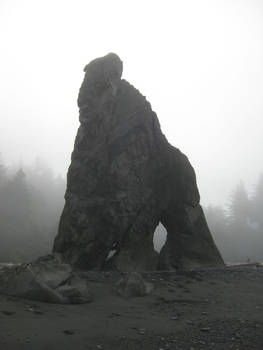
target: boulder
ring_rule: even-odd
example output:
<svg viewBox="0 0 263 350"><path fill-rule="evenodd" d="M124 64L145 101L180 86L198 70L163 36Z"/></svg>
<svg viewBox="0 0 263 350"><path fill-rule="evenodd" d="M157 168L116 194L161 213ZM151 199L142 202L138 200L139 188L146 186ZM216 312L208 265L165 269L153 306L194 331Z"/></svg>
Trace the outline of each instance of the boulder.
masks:
<svg viewBox="0 0 263 350"><path fill-rule="evenodd" d="M28 264L16 265L1 269L0 274L0 294L2 294L46 302L62 304L75 304L89 302L92 300L86 281L78 277L72 270L70 265L63 263L58 255L48 255Z"/></svg>
<svg viewBox="0 0 263 350"><path fill-rule="evenodd" d="M130 272L116 284L116 290L119 295L125 298L134 297L132 296L138 297L142 297L150 293L153 289L153 284L151 283L145 282L140 273L134 272Z"/></svg>
<svg viewBox="0 0 263 350"><path fill-rule="evenodd" d="M78 101L80 126L78 130L67 178L67 188L65 196L65 205L60 221L58 233L55 239L53 251L62 255L64 261L79 268L100 270L111 268L123 271L140 271L162 269L164 270L213 266L223 266L223 261L215 245L205 219L203 211L199 203L200 199L194 170L186 156L178 149L169 144L161 129L158 119L150 104L138 90L122 78L122 62L116 54L112 53L94 60L85 67L85 76L79 92ZM159 255L153 248L153 236L155 229L160 221L167 230L167 240Z"/></svg>

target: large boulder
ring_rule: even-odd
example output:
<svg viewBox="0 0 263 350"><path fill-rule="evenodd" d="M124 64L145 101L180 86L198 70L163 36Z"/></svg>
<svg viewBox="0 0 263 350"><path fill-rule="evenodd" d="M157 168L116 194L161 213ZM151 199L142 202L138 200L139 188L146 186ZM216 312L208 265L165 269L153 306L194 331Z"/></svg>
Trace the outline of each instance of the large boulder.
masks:
<svg viewBox="0 0 263 350"><path fill-rule="evenodd" d="M62 262L59 255L47 255L27 264L8 266L5 267L0 270L0 294L1 294L52 303L65 304L77 304L90 302L92 299L86 280L79 277L77 273L72 270L71 266Z"/></svg>
<svg viewBox="0 0 263 350"><path fill-rule="evenodd" d="M80 125L76 138L67 180L66 200L53 250L62 254L64 260L79 268L92 269L114 268L125 271L187 268L224 265L222 259L214 243L199 202L199 195L194 171L186 156L178 149L170 145L161 130L158 119L150 104L140 92L125 80L121 79L122 71L122 62L116 54L111 53L88 64L85 68L85 76L79 92L78 100ZM155 251L153 245L153 234L160 221L167 229L167 240L159 255Z"/></svg>

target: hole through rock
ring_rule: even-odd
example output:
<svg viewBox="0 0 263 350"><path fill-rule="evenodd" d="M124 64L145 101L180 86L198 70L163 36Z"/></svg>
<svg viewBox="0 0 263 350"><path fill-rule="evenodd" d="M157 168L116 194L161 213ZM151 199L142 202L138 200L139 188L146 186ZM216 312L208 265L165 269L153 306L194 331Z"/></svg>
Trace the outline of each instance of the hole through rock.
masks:
<svg viewBox="0 0 263 350"><path fill-rule="evenodd" d="M167 232L164 226L160 223L159 223L155 230L153 237L154 250L158 252L158 254L164 245L166 241L167 237Z"/></svg>

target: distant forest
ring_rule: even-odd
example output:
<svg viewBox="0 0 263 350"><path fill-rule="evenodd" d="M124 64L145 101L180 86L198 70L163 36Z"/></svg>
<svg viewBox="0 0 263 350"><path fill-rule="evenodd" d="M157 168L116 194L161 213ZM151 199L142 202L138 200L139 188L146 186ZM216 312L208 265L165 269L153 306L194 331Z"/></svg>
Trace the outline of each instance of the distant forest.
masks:
<svg viewBox="0 0 263 350"><path fill-rule="evenodd" d="M37 160L33 166L20 167L16 169L10 169L0 160L0 262L22 262L30 260L50 252L52 248L52 243L57 231L57 227L64 203L65 181L62 177L55 176L49 167L42 160ZM229 204L226 208L210 205L204 209L208 224L218 247L225 261L231 263L236 262L263 261L263 174L261 174L251 196L249 196L244 185L241 181L233 191L229 199ZM164 243L166 234L165 229L159 224L154 236L155 249L159 250Z"/></svg>
<svg viewBox="0 0 263 350"><path fill-rule="evenodd" d="M43 161L37 160L33 166L29 167L21 167L15 170L7 168L0 159L0 262L22 262L30 260L50 252L56 232L64 201L65 181L63 178L54 176L51 170Z"/></svg>
<svg viewBox="0 0 263 350"><path fill-rule="evenodd" d="M235 188L230 196L228 205L226 209L219 206L213 206L211 205L205 208L205 213L210 229L213 234L216 243L226 263L227 262L252 262L259 261L263 262L263 174L261 174L256 185L255 184L253 193L249 196L243 183L241 181Z"/></svg>

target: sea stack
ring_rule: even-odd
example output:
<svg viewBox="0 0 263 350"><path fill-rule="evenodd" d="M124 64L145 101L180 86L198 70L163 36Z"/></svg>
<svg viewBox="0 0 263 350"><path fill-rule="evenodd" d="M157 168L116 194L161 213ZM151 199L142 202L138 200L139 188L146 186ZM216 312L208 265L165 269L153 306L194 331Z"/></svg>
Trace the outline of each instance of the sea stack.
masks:
<svg viewBox="0 0 263 350"><path fill-rule="evenodd" d="M194 170L186 156L178 149L169 144L161 129L157 116L144 96L133 86L122 78L123 63L116 54L111 53L103 57L93 60L84 68L85 76L79 92L78 100L80 125L77 133L67 178L67 187L65 197L65 205L60 221L58 233L54 243L53 251L61 254L64 260L77 268L102 270L107 269L116 269L120 271L138 271L165 270L214 266L222 266L223 262L208 228L203 211L199 203L200 199ZM159 254L154 250L153 241L154 232L160 221L167 230L167 239Z"/></svg>

